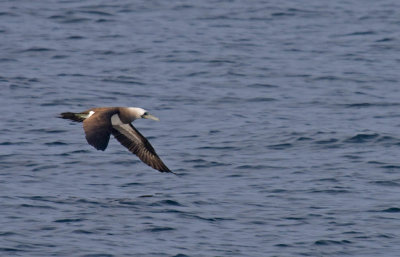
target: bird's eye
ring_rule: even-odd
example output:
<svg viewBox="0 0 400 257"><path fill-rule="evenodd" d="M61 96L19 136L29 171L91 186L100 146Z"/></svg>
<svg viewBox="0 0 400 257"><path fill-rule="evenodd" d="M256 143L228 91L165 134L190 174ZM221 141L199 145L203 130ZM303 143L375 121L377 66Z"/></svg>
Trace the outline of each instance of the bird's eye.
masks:
<svg viewBox="0 0 400 257"><path fill-rule="evenodd" d="M148 112L146 112L143 114L144 116L148 115Z"/></svg>

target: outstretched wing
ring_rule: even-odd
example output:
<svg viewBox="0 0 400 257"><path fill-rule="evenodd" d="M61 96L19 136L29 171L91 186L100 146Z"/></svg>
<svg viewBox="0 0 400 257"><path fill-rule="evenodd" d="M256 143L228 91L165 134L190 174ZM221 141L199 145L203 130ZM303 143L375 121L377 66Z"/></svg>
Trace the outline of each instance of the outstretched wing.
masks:
<svg viewBox="0 0 400 257"><path fill-rule="evenodd" d="M152 146L149 142L133 125L129 123L130 124L124 124L112 125L112 129L111 132L118 141L130 151L134 154L138 156L142 161L153 168L162 172L171 172L167 166L165 165L157 154Z"/></svg>

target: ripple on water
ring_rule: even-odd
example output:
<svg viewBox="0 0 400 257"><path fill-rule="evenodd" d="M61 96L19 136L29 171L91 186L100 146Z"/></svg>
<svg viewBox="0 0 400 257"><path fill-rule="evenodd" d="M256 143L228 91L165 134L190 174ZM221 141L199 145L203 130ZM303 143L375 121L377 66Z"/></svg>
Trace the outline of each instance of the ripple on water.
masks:
<svg viewBox="0 0 400 257"><path fill-rule="evenodd" d="M72 223L81 222L85 220L86 219L78 218L66 218L62 219L58 219L53 221L53 222L58 223Z"/></svg>
<svg viewBox="0 0 400 257"><path fill-rule="evenodd" d="M176 230L175 228L169 227L155 226L151 226L153 227L147 228L143 231L158 233L161 232L167 232Z"/></svg>
<svg viewBox="0 0 400 257"><path fill-rule="evenodd" d="M183 206L183 205L176 201L168 199L163 200L159 201L158 201L151 204L151 206L181 206L179 207Z"/></svg>
<svg viewBox="0 0 400 257"><path fill-rule="evenodd" d="M351 244L352 242L348 240L318 240L313 243L316 245L324 246L333 245L344 245Z"/></svg>
<svg viewBox="0 0 400 257"><path fill-rule="evenodd" d="M385 209L380 212L393 213L398 213L400 212L400 208L398 207L392 207Z"/></svg>
<svg viewBox="0 0 400 257"><path fill-rule="evenodd" d="M5 252L10 254L14 252L23 252L26 251L19 248L4 247L0 247L0 252Z"/></svg>
<svg viewBox="0 0 400 257"><path fill-rule="evenodd" d="M11 1L1 1L0 50L1 126L0 141L0 256L176 256L364 256L395 255L400 252L398 227L399 217L399 116L398 27L397 0L371 1L368 6L360 1L324 1L324 5L310 4L303 8L292 8L294 1L217 1L107 1L99 5L92 0L75 1L24 1L24 5ZM138 158L125 158L126 149L98 152L86 144L81 125L71 126L55 117L61 112L113 105L146 107L162 119L153 129L169 128L153 138L171 158L166 160L180 176L166 176L158 173L129 171Z"/></svg>
<svg viewBox="0 0 400 257"><path fill-rule="evenodd" d="M89 254L81 255L81 257L113 257L116 255L110 254L98 253L100 254Z"/></svg>
<svg viewBox="0 0 400 257"><path fill-rule="evenodd" d="M385 180L380 180L378 181L373 181L369 183L371 183L382 186L395 187L400 187L400 183L396 182L397 181Z"/></svg>
<svg viewBox="0 0 400 257"><path fill-rule="evenodd" d="M374 133L368 134L364 133L360 133L344 141L347 143L361 143L370 142L380 136L378 135L380 134Z"/></svg>
<svg viewBox="0 0 400 257"><path fill-rule="evenodd" d="M290 148L293 147L293 144L289 143L284 143L280 144L268 145L268 148L274 150L285 150Z"/></svg>

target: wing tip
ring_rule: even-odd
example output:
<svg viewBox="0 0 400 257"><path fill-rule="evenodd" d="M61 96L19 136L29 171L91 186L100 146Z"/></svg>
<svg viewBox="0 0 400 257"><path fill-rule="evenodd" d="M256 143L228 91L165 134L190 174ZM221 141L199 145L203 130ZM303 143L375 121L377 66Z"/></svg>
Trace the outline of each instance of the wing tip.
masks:
<svg viewBox="0 0 400 257"><path fill-rule="evenodd" d="M177 174L172 171L168 169L169 170L164 170L160 172L167 173L171 173L175 175Z"/></svg>
<svg viewBox="0 0 400 257"><path fill-rule="evenodd" d="M171 171L168 167L164 166L165 167L155 168L155 169L163 173L173 173L173 174L175 173Z"/></svg>
<svg viewBox="0 0 400 257"><path fill-rule="evenodd" d="M171 171L163 162L161 167L152 167L155 169L159 171L159 172L166 173L171 173L175 175L177 175L176 173L172 171ZM151 166L150 164L149 166Z"/></svg>

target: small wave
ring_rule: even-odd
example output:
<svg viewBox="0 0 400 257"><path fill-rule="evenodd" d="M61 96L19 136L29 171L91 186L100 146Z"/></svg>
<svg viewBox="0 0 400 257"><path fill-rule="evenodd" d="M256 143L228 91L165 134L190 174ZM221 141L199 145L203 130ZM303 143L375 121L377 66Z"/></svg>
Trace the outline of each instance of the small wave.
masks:
<svg viewBox="0 0 400 257"><path fill-rule="evenodd" d="M17 17L18 15L14 13L10 12L0 12L0 16L6 16L13 17Z"/></svg>
<svg viewBox="0 0 400 257"><path fill-rule="evenodd" d="M97 56L100 55L121 55L124 53L114 51L112 50L94 50L93 53L93 55Z"/></svg>
<svg viewBox="0 0 400 257"><path fill-rule="evenodd" d="M352 36L367 35L371 35L376 34L375 31L368 30L370 31L358 31L351 33L343 35L346 36Z"/></svg>
<svg viewBox="0 0 400 257"><path fill-rule="evenodd" d="M80 234L93 234L93 232L86 230L81 229L77 229L77 230L72 231L73 233Z"/></svg>
<svg viewBox="0 0 400 257"><path fill-rule="evenodd" d="M397 138L390 136L382 136L378 138L377 141L378 142L384 142L399 144L399 142L400 140Z"/></svg>
<svg viewBox="0 0 400 257"><path fill-rule="evenodd" d="M53 201L49 199L55 199L55 197L51 197L37 196L31 196L29 197L20 197L22 198L31 200L40 201L51 201L49 202Z"/></svg>
<svg viewBox="0 0 400 257"><path fill-rule="evenodd" d="M187 159L189 160L183 160L183 162L194 163L206 163L207 161L203 159L189 159L191 160Z"/></svg>
<svg viewBox="0 0 400 257"><path fill-rule="evenodd" d="M313 140L313 139L309 137L305 137L303 136L298 138L295 140L300 141L309 141Z"/></svg>
<svg viewBox="0 0 400 257"><path fill-rule="evenodd" d="M400 165L385 165L381 166L381 168L388 169L400 169Z"/></svg>
<svg viewBox="0 0 400 257"><path fill-rule="evenodd" d="M9 58L0 58L0 63L5 62L17 62L18 60L17 59ZM3 81L1 79L0 77L0 81Z"/></svg>
<svg viewBox="0 0 400 257"><path fill-rule="evenodd" d="M389 102L378 102L374 103L360 102L362 103L357 103L347 104L343 105L347 108L360 108L377 107L384 107L399 106L400 104L400 103Z"/></svg>
<svg viewBox="0 0 400 257"><path fill-rule="evenodd" d="M386 42L393 41L396 39L392 38L383 38L375 41L376 42Z"/></svg>
<svg viewBox="0 0 400 257"><path fill-rule="evenodd" d="M38 167L37 167L32 170L34 172L43 171L41 170L55 169L59 167L58 165L43 165Z"/></svg>
<svg viewBox="0 0 400 257"><path fill-rule="evenodd" d="M352 160L357 160L361 159L361 156L357 155L353 155L345 154L347 155L343 155L342 157Z"/></svg>
<svg viewBox="0 0 400 257"><path fill-rule="evenodd" d="M293 145L289 143L284 143L280 144L270 145L268 147L269 149L278 150L282 150L287 149L292 147Z"/></svg>
<svg viewBox="0 0 400 257"><path fill-rule="evenodd" d="M0 142L0 145L6 145L4 146L13 145L25 145L30 143L28 142L11 142L8 141L4 142Z"/></svg>
<svg viewBox="0 0 400 257"><path fill-rule="evenodd" d="M163 200L156 202L150 205L155 206L165 206L163 205L171 206L183 206L183 205L176 201L167 199L168 200Z"/></svg>
<svg viewBox="0 0 400 257"><path fill-rule="evenodd" d="M195 149L204 150L235 150L239 149L238 147L228 146L206 146L202 147L199 147Z"/></svg>
<svg viewBox="0 0 400 257"><path fill-rule="evenodd" d="M141 85L145 85L143 83L138 81L137 78L131 77L121 76L117 76L119 77L111 78L105 78L101 80L104 82L118 83L125 84Z"/></svg>
<svg viewBox="0 0 400 257"><path fill-rule="evenodd" d="M23 250L14 248L4 247L0 247L0 252L20 252L25 250Z"/></svg>
<svg viewBox="0 0 400 257"><path fill-rule="evenodd" d="M315 141L316 144L324 145L325 144L330 144L337 143L339 140L335 138L332 138L328 139Z"/></svg>
<svg viewBox="0 0 400 257"><path fill-rule="evenodd" d="M65 18L61 20L58 21L61 23L69 24L70 23L82 23L90 21L92 19L84 18Z"/></svg>
<svg viewBox="0 0 400 257"><path fill-rule="evenodd" d="M92 152L88 150L75 150L68 153L71 154L79 154Z"/></svg>
<svg viewBox="0 0 400 257"><path fill-rule="evenodd" d="M50 58L55 59L57 60L58 59L65 59L69 57L68 55L55 55Z"/></svg>
<svg viewBox="0 0 400 257"><path fill-rule="evenodd" d="M370 182L372 183L383 186L397 187L400 186L400 184L396 182L392 181L373 181L375 182Z"/></svg>
<svg viewBox="0 0 400 257"><path fill-rule="evenodd" d="M262 165L241 165L236 168L238 169L242 169L249 170L247 169L256 170L261 170L266 168L268 166Z"/></svg>
<svg viewBox="0 0 400 257"><path fill-rule="evenodd" d="M171 257L190 257L188 255L182 254L177 254L173 256Z"/></svg>
<svg viewBox="0 0 400 257"><path fill-rule="evenodd" d="M118 204L130 206L143 205L143 202L136 200L125 199L122 199L117 201L118 203Z"/></svg>
<svg viewBox="0 0 400 257"><path fill-rule="evenodd" d="M142 184L143 183L133 182L129 182L131 183L126 183L121 185L120 187L128 187L137 186L141 186Z"/></svg>
<svg viewBox="0 0 400 257"><path fill-rule="evenodd" d="M64 76L79 77L83 77L88 76L83 74L77 73L70 74L64 73L60 73L58 74L57 75L57 76L64 77Z"/></svg>
<svg viewBox="0 0 400 257"><path fill-rule="evenodd" d="M53 49L41 47L33 47L26 49L21 52L41 52L54 51Z"/></svg>
<svg viewBox="0 0 400 257"><path fill-rule="evenodd" d="M353 192L348 190L342 189L329 189L325 190L311 190L310 193L322 193L333 194L338 194L349 193Z"/></svg>
<svg viewBox="0 0 400 257"><path fill-rule="evenodd" d="M253 83L255 84L251 84L246 87L255 88L278 88L278 86L276 85L261 83Z"/></svg>
<svg viewBox="0 0 400 257"><path fill-rule="evenodd" d="M318 181L321 182L325 182L338 183L338 180L335 178L324 178L320 179L311 180L314 182Z"/></svg>
<svg viewBox="0 0 400 257"><path fill-rule="evenodd" d="M213 223L215 222L230 221L234 220L233 218L215 217L202 217L202 216L191 213L187 213L181 212L180 216L184 217L185 218L193 218L198 220L205 221Z"/></svg>
<svg viewBox="0 0 400 257"><path fill-rule="evenodd" d="M357 134L357 135L347 139L347 140L344 141L347 143L362 143L371 141L371 140L376 138L380 135L376 133L368 134L360 133L362 134Z"/></svg>
<svg viewBox="0 0 400 257"><path fill-rule="evenodd" d="M253 98L247 99L247 102L252 102L250 103L257 102L267 102L276 101L276 99L267 97L257 97Z"/></svg>
<svg viewBox="0 0 400 257"><path fill-rule="evenodd" d="M383 238L396 238L394 236L385 234L381 234L376 237Z"/></svg>
<svg viewBox="0 0 400 257"><path fill-rule="evenodd" d="M286 217L283 219L289 220L293 220L297 221L306 220L306 218L304 217Z"/></svg>
<svg viewBox="0 0 400 257"><path fill-rule="evenodd" d="M85 39L85 37L81 36L70 36L65 39L76 40Z"/></svg>
<svg viewBox="0 0 400 257"><path fill-rule="evenodd" d="M76 218L77 219L70 218L66 218L64 219L58 219L53 221L53 222L60 223L71 223L84 221L86 219Z"/></svg>
<svg viewBox="0 0 400 257"><path fill-rule="evenodd" d="M153 195L147 194L149 195L143 195L137 196L140 198L150 198L155 196Z"/></svg>
<svg viewBox="0 0 400 257"><path fill-rule="evenodd" d="M55 141L53 142L49 142L45 143L45 145L50 146L57 146L62 145L66 145L68 144L60 141Z"/></svg>
<svg viewBox="0 0 400 257"><path fill-rule="evenodd" d="M209 72L201 71L199 72L191 72L185 75L187 77L194 77L198 76L207 75L209 74Z"/></svg>
<svg viewBox="0 0 400 257"><path fill-rule="evenodd" d="M17 234L13 232L0 232L0 237L13 236Z"/></svg>
<svg viewBox="0 0 400 257"><path fill-rule="evenodd" d="M155 227L151 228L145 229L145 231L152 232L157 232L172 231L177 229L170 227Z"/></svg>
<svg viewBox="0 0 400 257"><path fill-rule="evenodd" d="M89 11L79 11L82 13L91 14L101 16L113 16L113 14L107 12L101 11L87 10Z"/></svg>
<svg viewBox="0 0 400 257"><path fill-rule="evenodd" d="M203 168L212 167L225 166L230 165L230 164L218 162L212 161L213 162L208 162L204 164L198 164L192 166L195 168Z"/></svg>
<svg viewBox="0 0 400 257"><path fill-rule="evenodd" d="M280 247L292 247L292 245L281 243L280 244L276 244L273 246Z"/></svg>
<svg viewBox="0 0 400 257"><path fill-rule="evenodd" d="M400 208L396 207L392 207L385 209L380 212L394 213L398 213L400 212Z"/></svg>
<svg viewBox="0 0 400 257"><path fill-rule="evenodd" d="M42 133L40 132L47 133L56 134L61 133L68 132L67 130L63 130L51 129L32 129L28 131L31 131L29 132L38 133Z"/></svg>
<svg viewBox="0 0 400 257"><path fill-rule="evenodd" d="M106 254L100 253L102 254L88 254L81 256L84 257L114 257L114 255L110 254Z"/></svg>
<svg viewBox="0 0 400 257"><path fill-rule="evenodd" d="M318 240L313 243L316 245L339 245L346 244L350 244L353 242L346 240Z"/></svg>
<svg viewBox="0 0 400 257"><path fill-rule="evenodd" d="M115 20L110 19L107 19L101 18L102 19L98 19L94 22L99 23L113 22Z"/></svg>
<svg viewBox="0 0 400 257"><path fill-rule="evenodd" d="M19 207L29 208L33 208L48 209L57 209L53 207L52 206L42 205L36 205L26 204L22 204L18 206L21 206Z"/></svg>
<svg viewBox="0 0 400 257"><path fill-rule="evenodd" d="M335 76L321 76L313 78L313 80L318 81L322 81L326 80L330 81L339 80L339 78Z"/></svg>
<svg viewBox="0 0 400 257"><path fill-rule="evenodd" d="M295 13L291 12L274 12L276 13L272 13L271 16L277 17L284 16L295 16Z"/></svg>

